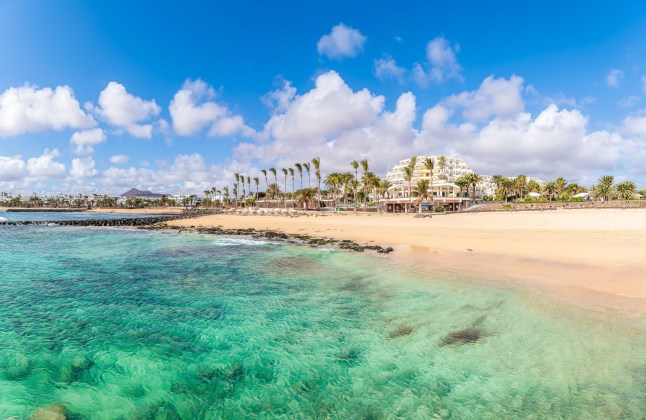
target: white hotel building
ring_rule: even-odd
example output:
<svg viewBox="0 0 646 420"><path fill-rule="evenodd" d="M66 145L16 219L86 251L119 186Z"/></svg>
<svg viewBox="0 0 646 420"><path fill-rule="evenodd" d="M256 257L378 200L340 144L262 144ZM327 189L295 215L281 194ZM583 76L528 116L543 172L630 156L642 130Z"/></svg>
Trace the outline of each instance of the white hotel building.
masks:
<svg viewBox="0 0 646 420"><path fill-rule="evenodd" d="M472 201L465 188L461 189L453 183L457 178L474 173L463 160L455 157L445 156L445 164L443 168L440 167L440 156L418 156L411 181L411 188L414 192L418 180L429 180L429 191L433 196L433 202L438 205L443 205L447 211L456 211L470 206ZM388 211L404 211L410 202L409 184L404 178L404 168L409 165L410 159L405 159L396 164L391 171L387 174L386 178L392 185L388 191L390 198L383 200ZM481 182L476 185L476 199L495 195L495 187L490 176L483 175ZM431 188L431 172L423 168L423 161L427 158L431 158L434 163Z"/></svg>

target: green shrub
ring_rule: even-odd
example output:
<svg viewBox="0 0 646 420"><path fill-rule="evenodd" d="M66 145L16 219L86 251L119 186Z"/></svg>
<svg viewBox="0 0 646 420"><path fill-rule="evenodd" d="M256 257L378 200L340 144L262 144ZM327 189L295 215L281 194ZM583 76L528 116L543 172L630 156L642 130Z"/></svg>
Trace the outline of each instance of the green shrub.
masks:
<svg viewBox="0 0 646 420"><path fill-rule="evenodd" d="M445 207L441 204L436 207L435 212L436 212L440 213L445 211Z"/></svg>
<svg viewBox="0 0 646 420"><path fill-rule="evenodd" d="M507 211L511 211L513 210L513 206L510 204L505 204L507 205L503 205L502 209Z"/></svg>
<svg viewBox="0 0 646 420"><path fill-rule="evenodd" d="M572 197L567 201L574 202L582 202L584 201L582 197Z"/></svg>

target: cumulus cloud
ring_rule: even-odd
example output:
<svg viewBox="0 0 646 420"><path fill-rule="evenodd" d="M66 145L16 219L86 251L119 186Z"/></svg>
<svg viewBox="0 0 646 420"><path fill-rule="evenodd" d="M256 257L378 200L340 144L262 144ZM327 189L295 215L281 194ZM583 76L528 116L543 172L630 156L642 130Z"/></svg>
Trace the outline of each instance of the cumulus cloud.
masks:
<svg viewBox="0 0 646 420"><path fill-rule="evenodd" d="M428 42L426 49L426 62L422 64L418 63L414 64L412 75L415 82L421 87L426 87L432 83L442 83L449 79L462 80L461 72L462 68L457 59L457 54L461 50L458 44L451 45L449 41L441 35Z"/></svg>
<svg viewBox="0 0 646 420"><path fill-rule="evenodd" d="M86 154L92 154L94 151L94 146L101 143L105 142L106 138L104 131L100 128L96 128L94 129L74 132L70 138L70 142L74 147L74 152L79 155Z"/></svg>
<svg viewBox="0 0 646 420"><path fill-rule="evenodd" d="M19 156L0 156L0 181L12 181L21 179L25 176L26 172L26 162Z"/></svg>
<svg viewBox="0 0 646 420"><path fill-rule="evenodd" d="M632 107L639 103L641 99L639 96L633 95L631 95L618 101L618 105L621 107L626 108Z"/></svg>
<svg viewBox="0 0 646 420"><path fill-rule="evenodd" d="M632 115L625 118L623 122L625 130L630 134L646 136L646 116L640 115Z"/></svg>
<svg viewBox="0 0 646 420"><path fill-rule="evenodd" d="M55 161L55 158L59 157L60 153L58 149L48 150L50 149L46 149L41 156L28 159L26 167L28 176L34 178L40 179L49 178L55 178L63 176L65 172L65 165Z"/></svg>
<svg viewBox="0 0 646 420"><path fill-rule="evenodd" d="M282 80L281 86L278 88L266 94L261 98L261 102L273 112L284 112L292 101L296 94L296 88L292 87L291 81L286 80Z"/></svg>
<svg viewBox="0 0 646 420"><path fill-rule="evenodd" d="M340 23L332 28L331 33L321 37L317 44L317 49L318 53L332 59L340 59L344 57L354 57L358 54L363 51L363 47L367 39L362 33L355 29Z"/></svg>
<svg viewBox="0 0 646 420"><path fill-rule="evenodd" d="M93 118L85 113L81 108L79 103L75 98L72 89L68 86L59 86L54 89L48 87L40 89L32 85L26 85L19 87L11 87L0 94L0 137L7 137L29 133L42 132L51 130L58 131L70 128L77 129L90 128L96 124Z"/></svg>
<svg viewBox="0 0 646 420"><path fill-rule="evenodd" d="M212 87L200 80L187 80L179 91L175 95L169 106L173 127L176 133L182 136L190 136L208 127L208 135L212 137L219 136L228 136L238 134L247 137L253 136L256 132L251 128L246 126L241 116L231 114L227 107L211 100L215 98L215 92Z"/></svg>
<svg viewBox="0 0 646 420"><path fill-rule="evenodd" d="M72 164L69 173L70 177L77 179L92 177L97 176L98 172L95 168L95 161L89 157L84 158L76 158L72 160Z"/></svg>
<svg viewBox="0 0 646 420"><path fill-rule="evenodd" d="M524 104L522 97L523 78L514 75L509 80L502 78L497 79L492 76L486 77L477 90L469 92L465 92L448 97L444 102L453 107L460 107L464 116L467 120L476 122L485 120L492 116L503 118L514 116L523 110Z"/></svg>
<svg viewBox="0 0 646 420"><path fill-rule="evenodd" d="M110 162L113 164L117 164L120 165L125 164L128 162L129 158L127 155L123 154L117 154L119 155L114 155L110 158Z"/></svg>
<svg viewBox="0 0 646 420"><path fill-rule="evenodd" d="M406 72L406 69L397 65L396 61L390 56L385 56L382 58L374 61L374 68L373 70L376 77L382 80L389 79L394 79L400 82L400 83L404 81Z"/></svg>
<svg viewBox="0 0 646 420"><path fill-rule="evenodd" d="M622 70L616 69L611 69L606 76L606 82L607 86L614 88L618 88L620 85L623 79L624 72Z"/></svg>
<svg viewBox="0 0 646 420"><path fill-rule="evenodd" d="M158 115L161 111L161 109L154 100L147 101L131 94L126 90L125 86L116 82L112 81L106 87L99 95L98 108L88 103L86 107L108 123L120 129L124 130L134 137L148 139L152 138L153 124L141 124L144 122Z"/></svg>

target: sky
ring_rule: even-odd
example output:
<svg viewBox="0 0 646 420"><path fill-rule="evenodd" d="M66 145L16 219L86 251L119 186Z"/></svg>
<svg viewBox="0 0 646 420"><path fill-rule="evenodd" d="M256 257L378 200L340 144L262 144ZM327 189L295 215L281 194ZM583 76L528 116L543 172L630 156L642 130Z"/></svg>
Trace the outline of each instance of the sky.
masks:
<svg viewBox="0 0 646 420"><path fill-rule="evenodd" d="M285 168L320 157L322 173L351 170L349 161L367 159L371 170L383 177L396 162L414 155L443 155L461 157L479 174L515 176L521 173L549 180L559 176L589 186L605 173L646 186L646 3L618 0L600 7L588 2L525 2L417 1L389 2L333 0L322 3L288 1L176 2L1 0L0 5L0 191L26 194L121 193L133 187L163 193L194 193L231 184L234 172L262 179L262 168Z"/></svg>

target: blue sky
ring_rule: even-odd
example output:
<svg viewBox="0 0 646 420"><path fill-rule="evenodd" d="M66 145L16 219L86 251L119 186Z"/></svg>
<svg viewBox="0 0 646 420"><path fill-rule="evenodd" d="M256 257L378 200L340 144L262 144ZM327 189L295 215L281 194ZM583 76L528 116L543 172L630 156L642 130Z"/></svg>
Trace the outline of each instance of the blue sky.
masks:
<svg viewBox="0 0 646 420"><path fill-rule="evenodd" d="M495 7L474 2L409 2L378 5L373 2L329 2L314 7L307 2L148 2L6 1L0 3L0 190L18 192L119 192L132 186L166 192L199 192L210 186L227 184L235 171L256 177L260 168L285 167L321 155L324 171L347 170L350 159L367 158L382 177L395 162L415 154L450 154L462 157L479 173L514 175L521 173L548 178L560 176L590 185L605 172L646 185L641 163L646 156L646 8L642 1L620 2L593 8L588 2L543 2L528 6L515 2L497 2Z"/></svg>

